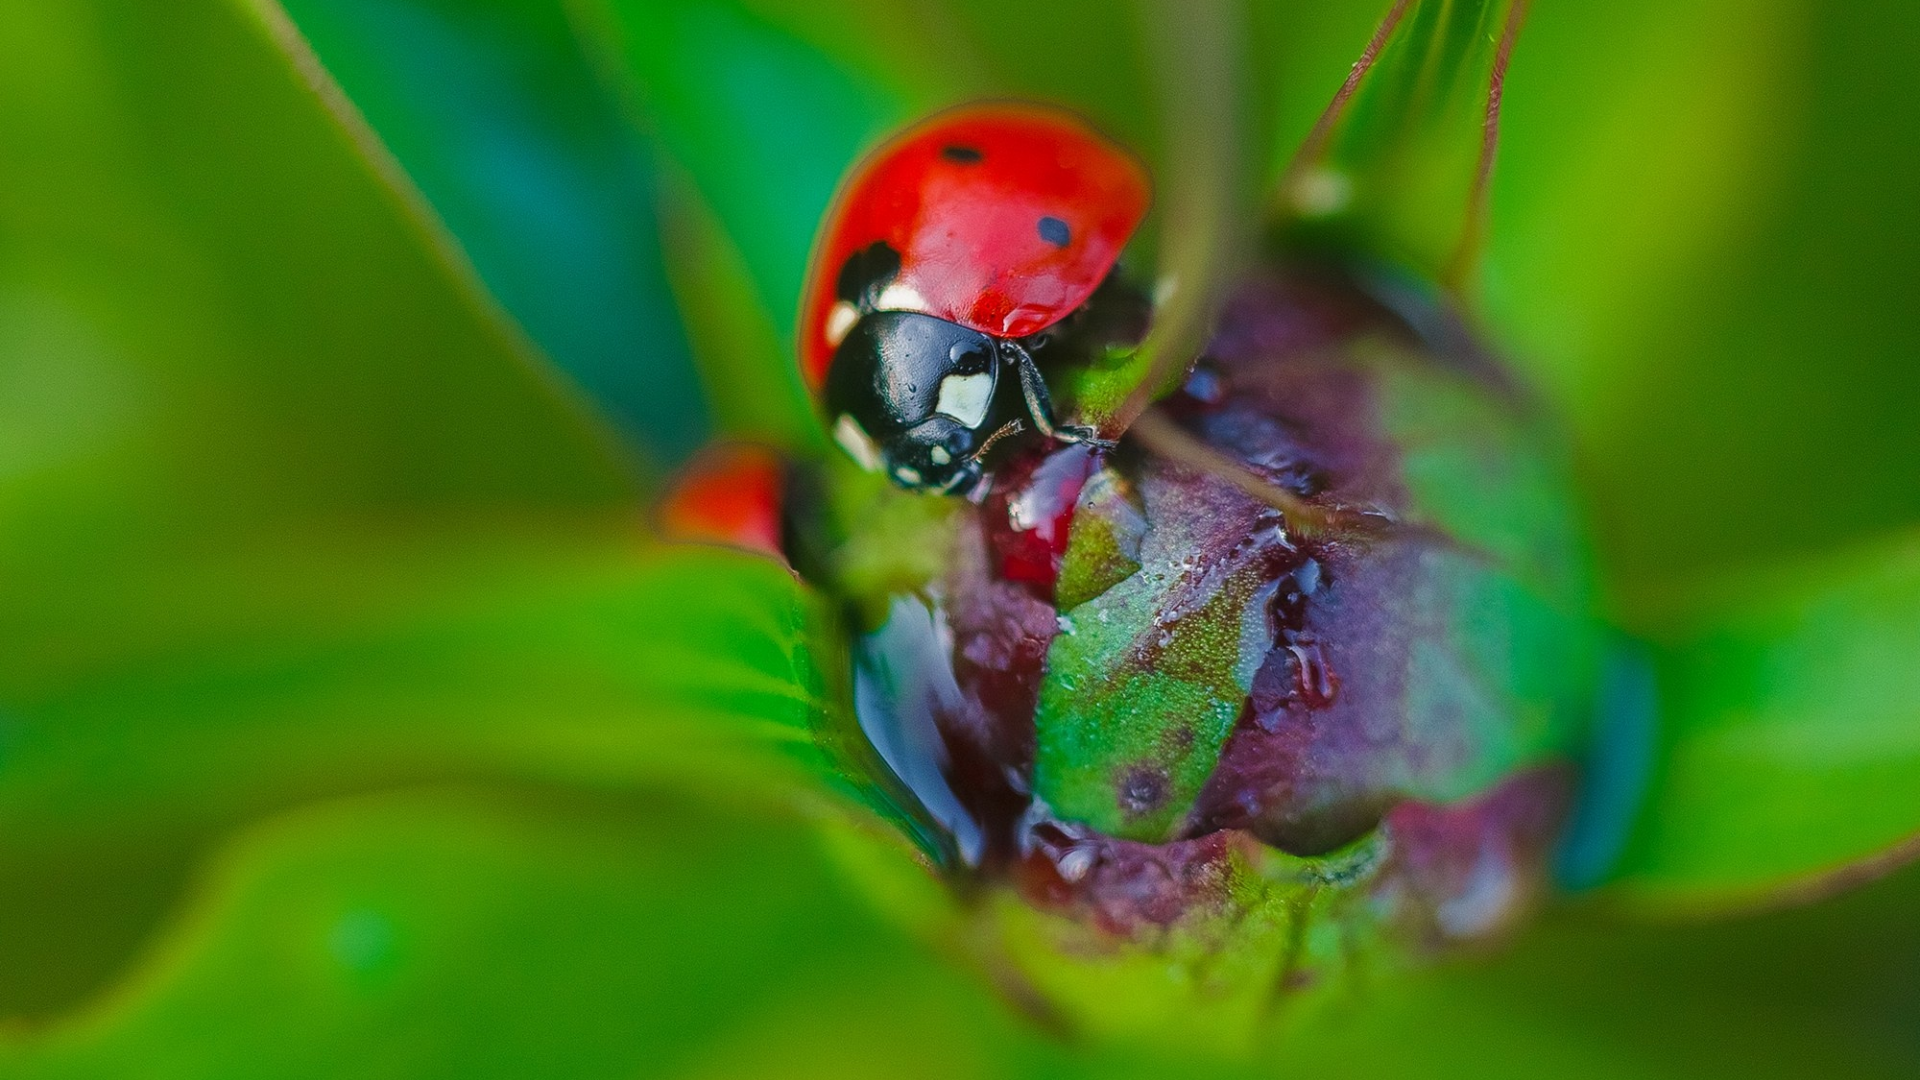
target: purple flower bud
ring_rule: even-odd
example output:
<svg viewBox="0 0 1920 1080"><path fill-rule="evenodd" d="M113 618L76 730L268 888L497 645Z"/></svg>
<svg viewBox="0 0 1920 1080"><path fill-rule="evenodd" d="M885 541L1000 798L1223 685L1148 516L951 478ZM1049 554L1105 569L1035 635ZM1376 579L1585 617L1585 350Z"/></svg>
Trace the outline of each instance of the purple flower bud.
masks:
<svg viewBox="0 0 1920 1080"><path fill-rule="evenodd" d="M1568 763L1585 722L1595 662L1584 549L1553 438L1516 388L1447 314L1415 299L1331 273L1266 269L1243 281L1183 390L1154 407L1116 448L1037 445L1003 466L972 502L883 494L820 500L807 536L826 537L799 565L847 600L857 622L856 694L862 726L933 825L952 873L1004 889L1010 940L1051 942L1049 956L1146 956L1178 966L1227 949L1262 959L1243 990L1256 996L1322 982L1344 962L1307 946L1307 923L1325 919L1415 949L1489 936L1510 923L1540 889L1545 858L1568 799ZM1098 1013L1098 988L1030 957L1018 966L1072 1013ZM901 501L945 504L921 515L912 535L876 536L874 506ZM941 555L917 581L904 566L928 543Z"/></svg>

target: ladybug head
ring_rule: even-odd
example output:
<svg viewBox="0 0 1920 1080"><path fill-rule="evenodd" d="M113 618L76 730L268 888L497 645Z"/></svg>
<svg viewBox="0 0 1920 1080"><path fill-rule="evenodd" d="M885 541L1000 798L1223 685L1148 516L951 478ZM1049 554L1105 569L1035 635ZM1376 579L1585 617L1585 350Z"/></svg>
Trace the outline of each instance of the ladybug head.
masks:
<svg viewBox="0 0 1920 1080"><path fill-rule="evenodd" d="M1001 364L996 341L990 336L944 320L915 312L883 311L865 315L849 331L835 352L825 386L825 402L837 440L861 463L882 471L903 488L949 493L966 490L982 475L979 455L991 440Z"/></svg>

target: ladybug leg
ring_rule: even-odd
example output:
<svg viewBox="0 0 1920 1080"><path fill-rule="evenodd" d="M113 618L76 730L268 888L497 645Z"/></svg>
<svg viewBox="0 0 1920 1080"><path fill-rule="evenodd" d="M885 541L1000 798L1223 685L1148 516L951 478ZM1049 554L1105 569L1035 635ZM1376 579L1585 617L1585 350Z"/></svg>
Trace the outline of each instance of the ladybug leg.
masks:
<svg viewBox="0 0 1920 1080"><path fill-rule="evenodd" d="M1059 425L1054 422L1051 400L1045 381L1030 353L1015 342L1003 340L999 343L1007 352L1017 368L1024 399L1033 421L1042 434L1061 442L1072 443L1084 442L1103 448L1112 448L1118 443L1099 437L1096 429L1083 425Z"/></svg>

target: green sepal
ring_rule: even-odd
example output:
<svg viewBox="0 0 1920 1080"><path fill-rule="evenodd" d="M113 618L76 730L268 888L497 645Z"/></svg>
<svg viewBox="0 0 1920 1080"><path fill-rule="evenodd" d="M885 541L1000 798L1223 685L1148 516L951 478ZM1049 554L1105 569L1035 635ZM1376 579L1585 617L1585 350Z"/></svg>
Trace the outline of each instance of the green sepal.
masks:
<svg viewBox="0 0 1920 1080"><path fill-rule="evenodd" d="M1327 113L1324 126L1310 134L1281 180L1275 209L1292 244L1341 250L1349 258L1364 252L1380 260L1413 268L1427 278L1458 283L1474 268L1484 224L1486 166L1491 163L1490 90L1504 75L1504 65L1527 7L1527 0L1409 0L1388 6L1372 67L1362 72L1349 100Z"/></svg>

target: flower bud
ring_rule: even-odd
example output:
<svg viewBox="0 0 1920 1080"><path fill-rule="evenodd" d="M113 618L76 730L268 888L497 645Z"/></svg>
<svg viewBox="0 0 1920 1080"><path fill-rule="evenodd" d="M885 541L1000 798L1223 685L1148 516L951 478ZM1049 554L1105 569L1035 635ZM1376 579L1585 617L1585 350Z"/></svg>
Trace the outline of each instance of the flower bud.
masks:
<svg viewBox="0 0 1920 1080"><path fill-rule="evenodd" d="M938 856L1001 927L1005 962L1071 1023L1126 1029L1145 1015L1184 1034L1246 1032L1283 997L1335 984L1360 952L1402 957L1495 935L1527 908L1568 799L1568 762L1584 727L1596 662L1584 548L1553 437L1512 382L1447 313L1417 298L1324 270L1264 268L1242 281L1185 387L1144 415L1118 447L1036 445L1003 466L971 501L894 495L835 469L802 498L799 567L847 603L854 626L855 701L862 728L943 841ZM885 506L938 503L916 515ZM1073 371L1051 376L1071 395Z"/></svg>

